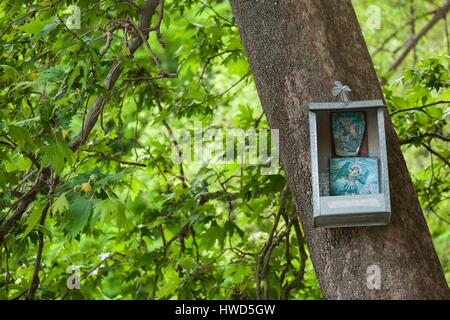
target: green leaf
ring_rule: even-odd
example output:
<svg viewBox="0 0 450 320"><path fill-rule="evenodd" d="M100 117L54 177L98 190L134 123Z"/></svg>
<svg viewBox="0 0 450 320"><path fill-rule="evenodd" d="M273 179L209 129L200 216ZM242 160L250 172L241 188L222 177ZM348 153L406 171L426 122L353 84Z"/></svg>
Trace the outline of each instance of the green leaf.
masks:
<svg viewBox="0 0 450 320"><path fill-rule="evenodd" d="M61 67L57 66L58 67L52 67L44 71L39 73L38 78L34 81L52 81L54 82L63 79L65 75Z"/></svg>
<svg viewBox="0 0 450 320"><path fill-rule="evenodd" d="M23 31L30 35L36 36L37 35L43 31L47 24L49 24L54 21L53 20L53 19L42 20L39 18L37 18L21 26L16 26L16 29Z"/></svg>
<svg viewBox="0 0 450 320"><path fill-rule="evenodd" d="M65 195L63 194L57 198L54 202L52 208L52 210L55 214L56 212L60 213L63 213L69 208L69 204Z"/></svg>
<svg viewBox="0 0 450 320"><path fill-rule="evenodd" d="M71 201L68 209L66 213L64 214L62 224L63 228L67 231L67 235L71 238L75 237L77 235L82 231L83 231L87 224L91 215L93 206L93 200L78 194L77 193Z"/></svg>
<svg viewBox="0 0 450 320"><path fill-rule="evenodd" d="M255 121L253 117L253 115L254 111L252 107L248 105L239 105L238 107L240 112L237 117L236 119L238 120L236 124L240 127L246 129L250 128L254 123Z"/></svg>
<svg viewBox="0 0 450 320"><path fill-rule="evenodd" d="M1 79L5 80L6 81L15 81L19 75L19 73L15 68L8 65L0 65L0 69L3 69L2 76L1 74Z"/></svg>
<svg viewBox="0 0 450 320"><path fill-rule="evenodd" d="M27 129L23 127L15 125L11 125L7 128L9 128L9 134L13 140L17 143L18 146L22 148L24 147L26 143L30 143L31 139L30 140L30 135Z"/></svg>
<svg viewBox="0 0 450 320"><path fill-rule="evenodd" d="M226 233L223 228L218 225L215 221L213 221L211 226L205 233L203 237L203 241L202 243L205 247L210 248L214 247L216 240L218 241L221 248L223 248Z"/></svg>
<svg viewBox="0 0 450 320"><path fill-rule="evenodd" d="M244 237L244 231L237 226L233 221L229 220L225 223L223 229L227 235L228 234L229 237L233 236L234 233L237 232L239 236L243 239Z"/></svg>
<svg viewBox="0 0 450 320"><path fill-rule="evenodd" d="M230 74L239 76L240 79L242 77L249 72L249 66L247 61L243 59L237 59L237 61L233 61L231 60L233 56L231 55L228 59L227 57L228 62L227 64Z"/></svg>
<svg viewBox="0 0 450 320"><path fill-rule="evenodd" d="M174 295L178 287L181 283L182 282L175 270L167 270L164 275L165 280L163 284L158 288L158 296L161 297L166 297L172 295Z"/></svg>
<svg viewBox="0 0 450 320"><path fill-rule="evenodd" d="M109 214L115 217L117 225L120 228L127 227L128 225L127 219L125 213L125 208L126 210L125 204L116 198L108 198L97 202L95 207L94 214L95 217L100 216L104 220L109 221Z"/></svg>
<svg viewBox="0 0 450 320"><path fill-rule="evenodd" d="M32 230L35 226L39 220L41 216L44 204L40 202L37 202L33 207L25 222L27 226L25 230L21 235L20 238L25 238Z"/></svg>
<svg viewBox="0 0 450 320"><path fill-rule="evenodd" d="M52 164L58 174L61 174L63 170L66 163L71 164L73 159L73 154L66 141L61 138L42 148L43 155L42 158L42 164L45 165Z"/></svg>
<svg viewBox="0 0 450 320"><path fill-rule="evenodd" d="M4 163L5 168L6 172L21 171L25 170L30 167L32 163L30 159L26 158L19 153L15 153L9 160Z"/></svg>
<svg viewBox="0 0 450 320"><path fill-rule="evenodd" d="M76 79L80 74L80 70L81 70L79 66L76 66L72 72L69 78L68 77L67 85L68 89L72 88L73 84Z"/></svg>
<svg viewBox="0 0 450 320"><path fill-rule="evenodd" d="M43 233L43 235L47 236L50 240L51 241L52 241L53 235L50 229L44 225L36 224L35 227L36 230Z"/></svg>

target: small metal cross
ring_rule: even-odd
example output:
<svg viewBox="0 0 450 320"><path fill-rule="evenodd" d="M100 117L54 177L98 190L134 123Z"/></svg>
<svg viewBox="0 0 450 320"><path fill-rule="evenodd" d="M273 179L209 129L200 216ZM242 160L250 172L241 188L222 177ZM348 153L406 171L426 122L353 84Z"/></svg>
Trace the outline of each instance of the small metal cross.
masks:
<svg viewBox="0 0 450 320"><path fill-rule="evenodd" d="M349 86L341 84L343 83L339 81L335 81L335 85L332 89L332 93L334 97L338 96L339 94L341 101L342 102L347 103L351 101L349 97L348 98L348 93L352 91L351 90Z"/></svg>

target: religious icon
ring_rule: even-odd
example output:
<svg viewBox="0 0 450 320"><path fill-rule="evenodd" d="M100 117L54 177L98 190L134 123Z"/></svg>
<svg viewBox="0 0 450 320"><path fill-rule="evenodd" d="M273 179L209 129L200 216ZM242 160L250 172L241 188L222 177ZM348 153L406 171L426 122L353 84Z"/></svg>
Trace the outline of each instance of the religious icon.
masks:
<svg viewBox="0 0 450 320"><path fill-rule="evenodd" d="M340 195L357 195L379 193L378 160L376 157L356 157L354 158L334 158L330 159L330 183L331 195L337 196Z"/></svg>
<svg viewBox="0 0 450 320"><path fill-rule="evenodd" d="M339 156L346 157L357 156L359 152L362 143L366 125L365 122L365 116L363 112L332 112L332 132L336 155Z"/></svg>

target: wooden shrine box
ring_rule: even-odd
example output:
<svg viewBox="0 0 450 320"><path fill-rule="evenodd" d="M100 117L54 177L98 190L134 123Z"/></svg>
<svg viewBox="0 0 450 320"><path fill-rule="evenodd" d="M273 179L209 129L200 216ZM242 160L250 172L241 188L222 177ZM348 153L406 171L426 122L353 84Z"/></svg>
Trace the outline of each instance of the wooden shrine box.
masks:
<svg viewBox="0 0 450 320"><path fill-rule="evenodd" d="M389 224L391 212L390 202L384 115L385 106L382 100L368 100L366 101L334 102L326 103L310 103L309 108L309 120L311 155L314 226L319 227L344 227L385 225ZM370 194L346 195L330 195L330 160L333 156L333 140L331 130L331 113L340 111L364 111L366 124L364 142L365 157L375 157L378 162L378 184Z"/></svg>

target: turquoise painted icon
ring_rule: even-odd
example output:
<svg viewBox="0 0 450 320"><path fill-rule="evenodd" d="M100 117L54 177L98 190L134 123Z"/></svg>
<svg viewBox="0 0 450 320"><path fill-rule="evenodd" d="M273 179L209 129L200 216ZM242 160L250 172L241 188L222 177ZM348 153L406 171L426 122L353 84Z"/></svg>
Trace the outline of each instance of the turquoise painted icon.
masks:
<svg viewBox="0 0 450 320"><path fill-rule="evenodd" d="M380 189L378 163L378 158L374 157L354 157L350 158L330 158L330 187L331 195L335 196L348 195L359 195L380 193Z"/></svg>
<svg viewBox="0 0 450 320"><path fill-rule="evenodd" d="M332 127L332 133L336 156L347 157L357 156L361 147L366 127L364 112L333 112L331 117Z"/></svg>

